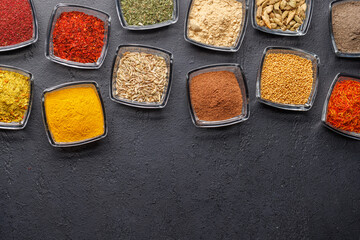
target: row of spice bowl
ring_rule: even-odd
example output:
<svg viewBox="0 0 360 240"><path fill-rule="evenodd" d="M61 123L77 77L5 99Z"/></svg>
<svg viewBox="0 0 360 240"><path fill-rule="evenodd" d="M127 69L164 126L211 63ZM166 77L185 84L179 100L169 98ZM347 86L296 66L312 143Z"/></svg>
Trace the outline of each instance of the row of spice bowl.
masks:
<svg viewBox="0 0 360 240"><path fill-rule="evenodd" d="M318 85L319 67L320 61L317 55L300 49L279 47L268 47L264 51L259 69L256 86L256 95L259 102L281 109L297 111L306 111L310 110L315 100ZM207 128L212 127L220 127L235 124L247 120L250 114L248 89L245 77L240 66L236 64L222 64L207 66L193 70L188 73L187 88L190 113L195 126ZM211 96L203 96L204 100L202 103L200 97L192 96L192 92L197 93L195 87L191 90L191 86L194 78L205 73L224 72L224 71L231 72L235 77L241 93L236 97L241 100L237 102L227 97L235 90L226 92L226 88L231 82L225 82L223 77L217 76L215 80L217 84L214 88L211 83L204 78L198 81L203 81L204 86L202 92L210 92ZM241 107L237 113L225 113L228 118L216 117L222 114L224 109L229 109L239 103ZM271 66L271 62L273 57L278 59L274 59L275 66ZM209 107L207 110L208 116L204 112L205 107ZM202 117L198 116L197 112L201 112ZM286 57L292 58L288 63ZM217 106L211 110L209 106ZM213 76L207 75L209 80ZM307 82L301 83L303 78ZM298 61L298 66L293 65ZM283 75L287 79L281 79ZM223 109L217 109L220 105ZM284 98L279 98L282 94ZM211 113L215 118L208 114ZM210 121L207 119L216 119ZM266 89L270 87L274 89ZM288 70L288 73L283 72Z"/></svg>
<svg viewBox="0 0 360 240"><path fill-rule="evenodd" d="M48 139L51 145L58 147L76 146L95 141L104 138L107 133L107 128L105 110L98 86L96 82L71 82L44 90L42 97L42 109L43 119ZM0 91L0 129L13 130L20 130L25 128L28 122L33 104L34 86L33 75L28 71L18 68L10 66L0 65L0 84L2 91ZM90 122L91 126L87 126L85 119L91 115L91 120L95 119L96 113L101 119L99 126L103 126L99 134L91 137L74 141L67 141L66 138L58 138L61 131L66 132L72 138L86 136L93 128L96 123ZM78 89L77 88L92 89L82 94L66 93L61 96L61 100L57 102L53 100L64 90L69 89ZM71 110L73 111L60 119L59 113L64 113ZM95 101L85 101L92 93ZM83 104L77 109L71 109L78 104ZM89 107L92 103L94 106Z"/></svg>
<svg viewBox="0 0 360 240"><path fill-rule="evenodd" d="M245 35L249 5L249 1L243 0L237 0L215 1L208 4L200 0L191 0L189 4L185 25L185 40L195 45L213 50L222 51L234 52L238 51ZM261 31L272 34L286 36L302 36L306 34L309 28L313 9L313 0L303 0L299 1L293 0L288 1L284 0L273 1L257 0L251 0L252 4L252 12L251 21L254 28ZM229 31L238 36L232 41L228 41L226 31ZM215 28L221 29L223 37L222 41L217 42L213 39L221 39L218 32L214 32ZM239 24L229 27L223 26L225 22L221 19L232 19L226 22ZM236 15L231 11L237 8L241 10ZM209 25L217 26L210 29L205 29ZM208 23L209 19L214 19L214 22ZM206 19L206 23L202 23L204 19ZM205 38L200 38L202 34ZM203 14L203 20L201 17ZM236 2L239 4L234 4Z"/></svg>
<svg viewBox="0 0 360 240"><path fill-rule="evenodd" d="M300 49L279 47L267 47L264 52L259 69L256 85L256 96L259 102L279 109L297 111L307 111L311 109L316 97L319 79L319 68L320 60L317 55ZM187 88L190 113L193 122L195 126L204 128L221 127L239 123L248 119L250 114L248 90L245 77L240 66L236 64L219 64L199 68L189 72L187 78ZM360 140L360 77L339 73L335 78L328 92L326 100L323 108L322 119L323 124L335 132L354 139ZM194 78L207 73L222 72L224 71L232 72L236 78L237 82L242 94L239 96L242 110L238 114L222 120L207 121L204 117L199 117L200 113L204 116L204 108L209 112L213 106L218 106L224 103L225 98L220 98L218 102L214 102L214 99L219 99L218 95L223 91L223 94L229 94L223 89L214 89L208 81L204 78L198 80L207 86L203 92L211 92L211 97L205 97L203 103L197 96L196 89L192 90L191 86ZM221 84L222 79L217 76L216 81ZM295 104L291 103L291 101L302 102ZM212 116L218 116L221 112L216 113ZM270 86L275 89L265 89ZM228 101L234 105L235 101ZM346 84L351 85L350 87L344 86ZM212 78L208 74L206 78ZM223 107L228 109L229 105Z"/></svg>
<svg viewBox="0 0 360 240"><path fill-rule="evenodd" d="M110 16L102 11L82 6L65 4L58 4L53 11L48 30L48 35L46 43L46 56L51 60L69 66L80 68L100 68L106 55L110 33ZM246 29L249 4L247 0L226 0L225 2L217 1L210 3L200 0L191 0L188 9L185 24L184 36L186 41L201 47L213 50L231 52L235 52L239 50L245 35ZM100 18L104 23L105 32L104 35L104 42L101 54L95 62L89 63L81 63L58 57L54 55L53 36L54 28L58 18L62 12L70 12L72 11L79 11ZM267 33L285 36L302 36L306 34L309 28L313 10L314 0L281 0L275 1L253 0L251 21L254 28ZM130 25L126 19L130 20L130 10L125 8L129 7L125 0L115 0L120 21L124 28L130 30L145 30L163 27L176 23L179 16L179 4L177 0L173 0L169 19L165 21L148 25L144 25L140 23L136 25ZM335 36L337 35L334 31L333 8L337 6L350 1L337 0L330 4L330 11L329 24L334 51L338 57L360 57L360 52L344 52L339 49ZM205 19L211 23L203 23ZM230 19L230 21L222 21L222 19ZM137 3L141 5L145 3Z"/></svg>
<svg viewBox="0 0 360 240"><path fill-rule="evenodd" d="M106 56L109 42L111 17L103 11L79 5L61 3L56 5L51 16L46 41L46 57L57 63L77 68L92 69L100 68ZM214 50L234 52L238 51L244 38L246 29L249 1L245 0L229 0L208 4L204 1L198 0L191 0L188 8L185 25L185 40L198 46ZM252 13L251 20L254 28L267 33L286 36L301 36L306 34L309 28L313 10L314 0L280 0L274 1L252 0ZM81 54L75 55L62 53L61 41L66 42L61 38L55 42L54 33L59 19L62 13L80 12L88 16L93 16L103 24L99 36L101 45L96 46L98 52L88 61L81 58ZM350 22L338 23L338 14L343 14L340 8L347 4L351 7L356 7L360 10L360 5L355 4L360 0L337 0L330 3L329 23L333 48L336 55L340 57L351 57L356 58L360 57L360 51L355 45L355 49L345 49L338 38L345 35L338 32L338 28L348 27L354 24ZM141 23L131 25L128 21L132 20L130 13L135 6L129 9L130 4L125 0L115 0L120 21L124 28L130 30L145 30L163 27L176 23L179 16L179 0L174 0L167 6L169 11L166 20L145 25ZM0 44L0 52L20 48L36 42L38 38L38 27L34 5L32 0L28 0L29 15L32 19L32 26L27 28L32 31L28 38L14 44ZM208 25L216 27L207 29L203 23L201 16L209 20L210 13L214 22ZM63 31L65 36L70 32L69 26L65 26L68 32ZM82 58L86 58L94 53L87 52ZM229 18L234 21L219 21L225 18ZM213 29L221 29L221 34ZM342 22L347 20L340 16ZM213 39L220 39L218 43ZM333 15L336 9L337 14ZM219 34L224 36L219 38ZM232 23L237 25L228 25ZM357 44L349 44L352 46Z"/></svg>
<svg viewBox="0 0 360 240"><path fill-rule="evenodd" d="M219 32L213 32L217 28L224 32L228 31L228 28L224 28L222 19L227 19L233 17L233 12L220 10L225 6L218 6L213 3L208 5L201 4L202 0L191 0L189 4L185 25L185 40L195 45L212 50L234 52L238 51L244 38L246 29L249 3L245 0L236 0L241 6L241 12L238 17L240 21L238 26L230 28L233 34L237 34L236 38L228 45L214 42L214 39L219 39ZM284 36L303 36L307 33L309 29L313 11L314 0L277 0L273 1L261 0L251 0L252 4L252 13L251 20L253 28L266 33ZM355 38L354 34L359 31L360 26L354 18L344 17L349 14L343 9L346 7L354 12L360 12L360 0L337 0L330 3L329 25L331 40L334 52L338 57L353 58L360 58L360 48L358 42L355 42ZM235 0L228 0L221 4L231 5L230 2ZM206 25L215 26L214 28L206 29ZM202 10L204 15L204 19L200 19ZM215 19L214 22L208 23L209 19ZM353 34L346 34L342 31L352 32ZM201 35L206 36L201 40ZM205 18L207 24L203 23ZM228 43L226 38L224 42ZM226 37L226 34L221 34Z"/></svg>
<svg viewBox="0 0 360 240"><path fill-rule="evenodd" d="M51 145L60 147L75 146L98 140L106 136L107 130L104 106L97 84L93 82L75 82L57 86L44 91L42 99L43 117L46 130ZM250 112L248 87L243 71L238 64L217 64L203 67L190 71L187 76L187 89L190 114L195 126L207 128L227 126L245 121L249 118ZM115 102L134 107L143 108L165 108L170 93L172 78L172 54L164 50L148 46L132 45L121 45L118 49L115 57L110 86L110 98ZM308 111L314 102L317 90L320 59L314 54L294 48L270 47L265 49L259 70L256 87L256 95L259 101L270 106L288 110L301 111ZM77 88L81 86L93 89L98 100L98 112L102 113L102 122L103 129L95 136L81 140L65 142L56 140L50 126L46 111L46 96L62 89ZM162 65L153 65L158 69L162 66L164 71L162 75L164 82L157 101L149 102L125 97L117 92L119 81L128 81L121 78L122 69L126 69L125 65L132 61L133 54L140 54L134 57L150 58L148 64L161 63ZM300 68L296 71L310 72L307 78L312 80L307 83L308 87L300 85L286 85L285 88L293 88L309 89L305 94L307 100L302 104L289 104L266 97L269 93L269 89L264 89L267 83L269 71L278 72L286 76L281 68L272 70L272 61L284 61L283 68L290 69L285 57L294 57L288 62L301 61L298 63L308 67L307 71ZM353 120L356 125L351 128L344 129L329 120L329 104L333 92L337 83L349 78L354 79L360 86L360 78L343 74L339 74L335 79L329 91L323 110L322 120L326 126L339 133L356 139L360 139L359 127L360 121ZM20 122L0 123L0 128L7 129L21 129L25 127L30 115L33 96L33 76L29 72L13 67L1 66L0 70L19 73L27 78L30 88L26 110ZM69 125L82 125L70 121ZM271 79L282 80L270 75ZM300 96L304 96L304 92L299 92ZM88 102L82 99L77 99L81 102ZM0 83L5 84L2 80L0 74ZM61 106L55 102L53 106ZM234 92L233 98L228 97ZM75 94L81 96L90 94ZM207 84L205 88L200 84ZM353 96L356 102L357 95ZM289 92L297 92L293 89ZM214 95L208 96L209 92ZM124 90L121 85L119 89ZM220 106L219 109L213 106ZM231 89L226 88L231 85ZM305 79L307 77L299 76ZM76 99L70 101L76 102ZM138 88L136 91L141 92Z"/></svg>

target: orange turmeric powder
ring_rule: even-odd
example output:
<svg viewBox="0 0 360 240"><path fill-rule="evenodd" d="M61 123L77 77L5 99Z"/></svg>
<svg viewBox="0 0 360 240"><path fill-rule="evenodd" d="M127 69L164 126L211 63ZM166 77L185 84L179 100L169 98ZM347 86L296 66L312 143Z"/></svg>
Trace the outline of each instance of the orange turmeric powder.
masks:
<svg viewBox="0 0 360 240"><path fill-rule="evenodd" d="M97 92L94 88L86 86L82 86L80 87L65 88L50 92L45 94L45 101L44 103L47 122L54 141L58 143L69 143L82 141L94 138L103 134L105 130L103 111L101 103Z"/></svg>

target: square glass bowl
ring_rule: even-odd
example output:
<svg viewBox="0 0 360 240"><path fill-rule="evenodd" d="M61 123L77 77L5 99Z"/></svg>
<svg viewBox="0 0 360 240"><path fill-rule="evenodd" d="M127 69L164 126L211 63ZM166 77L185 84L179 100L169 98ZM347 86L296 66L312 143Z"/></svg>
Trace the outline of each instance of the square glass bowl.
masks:
<svg viewBox="0 0 360 240"><path fill-rule="evenodd" d="M173 64L173 57L172 53L162 49L149 46L141 45L120 45L117 50L116 55L114 59L113 69L111 77L110 88L110 99L115 102L134 107L141 108L156 109L163 108L166 106L170 93L172 80ZM123 56L125 52L142 52L159 56L165 59L168 70L167 80L168 82L167 86L164 90L162 97L161 102L157 103L149 103L133 101L116 96L116 82L117 72L119 68L120 61Z"/></svg>
<svg viewBox="0 0 360 240"><path fill-rule="evenodd" d="M106 137L108 131L105 110L104 105L98 85L95 81L82 81L78 82L73 82L61 84L44 90L42 96L42 116L48 140L52 146L57 147L73 147L82 145L97 141ZM104 132L102 135L89 139L84 140L82 141L72 142L68 143L56 142L53 137L47 121L46 115L45 104L45 97L47 93L54 92L59 90L71 88L84 87L84 86L93 88L95 90L100 101L103 113L104 123Z"/></svg>
<svg viewBox="0 0 360 240"><path fill-rule="evenodd" d="M67 66L76 68L87 69L99 69L103 63L105 59L107 52L109 43L110 33L110 25L111 17L106 13L99 10L83 6L77 5L73 5L60 3L56 5L52 13L49 24L45 46L45 54L48 59L54 62ZM53 33L57 20L63 12L71 12L74 11L78 11L98 18L104 22L105 31L104 36L104 43L101 55L98 60L94 63L82 63L66 60L61 58L54 55L53 42Z"/></svg>
<svg viewBox="0 0 360 240"><path fill-rule="evenodd" d="M188 37L188 30L190 11L191 13L194 1L195 0L191 0L189 4L188 10L185 22L185 32L184 37L186 41L195 45L212 50L228 52L237 52L240 48L245 35L247 23L248 8L248 4L247 0L237 0L237 1L242 3L242 25L241 23L239 34L235 45L230 47L222 47L211 45L205 44L194 40Z"/></svg>
<svg viewBox="0 0 360 240"><path fill-rule="evenodd" d="M24 115L24 116L23 120L19 123L8 123L0 122L0 129L15 130L20 130L25 128L29 118L31 111L33 99L34 89L34 85L33 76L31 73L19 68L4 65L0 65L0 70L3 71L8 71L18 73L25 76L29 79L30 91L30 95L29 100L28 107Z"/></svg>
<svg viewBox="0 0 360 240"><path fill-rule="evenodd" d="M322 119L321 119L324 125L333 131L344 136L358 140L360 140L360 133L357 133L343 130L336 127L327 122L327 117L328 105L333 91L337 83L341 81L349 78L356 81L360 82L360 77L358 76L354 76L347 74L339 73L335 78L333 81L326 98L322 114Z"/></svg>
<svg viewBox="0 0 360 240"><path fill-rule="evenodd" d="M30 4L31 9L33 18L33 33L32 38L24 42L19 43L14 45L4 46L0 47L0 52L8 51L17 49L30 45L34 43L38 40L38 25L37 21L35 8L32 0L28 0Z"/></svg>
<svg viewBox="0 0 360 240"><path fill-rule="evenodd" d="M167 21L151 25L138 26L136 25L130 25L126 22L122 9L120 0L115 0L118 16L121 24L124 29L131 30L147 30L159 28L167 26L174 24L178 21L179 15L179 0L173 0L174 5L173 14L171 19Z"/></svg>
<svg viewBox="0 0 360 240"><path fill-rule="evenodd" d="M320 61L319 57L315 54L302 50L294 48L286 47L267 47L264 51L258 73L256 85L256 96L259 101L270 106L286 110L299 111L309 111L313 105L317 92L319 77L319 69ZM313 73L313 81L312 90L309 97L308 101L303 105L284 104L272 102L264 99L261 96L261 85L262 71L266 56L269 54L273 54L275 53L290 54L298 56L312 61Z"/></svg>
<svg viewBox="0 0 360 240"><path fill-rule="evenodd" d="M291 30L283 31L280 29L270 29L266 27L259 26L256 21L256 16L257 8L256 1L258 0L252 0L253 4L252 11L252 15L251 17L253 28L270 34L286 36L304 36L308 31L310 24L312 16L314 0L306 0L307 6L306 12L306 16L304 20L302 25L295 31L289 31Z"/></svg>
<svg viewBox="0 0 360 240"><path fill-rule="evenodd" d="M206 66L190 71L187 75L187 94L189 106L190 114L193 122L196 127L203 128L211 128L222 127L231 125L239 123L245 121L249 118L250 114L249 98L248 89L247 83L242 69L240 65L236 64L218 64L214 65L210 65ZM194 109L191 102L191 94L190 87L192 79L197 76L204 73L211 72L217 72L219 71L226 71L234 73L238 82L242 95L243 100L243 104L242 113L238 116L228 119L220 121L205 121L198 118Z"/></svg>
<svg viewBox="0 0 360 240"><path fill-rule="evenodd" d="M332 17L333 8L334 6L348 2L353 2L360 1L360 0L337 0L330 3L330 15L329 19L330 33L333 49L336 55L336 56L346 58L360 58L360 52L358 53L346 53L339 50L336 43L333 30Z"/></svg>

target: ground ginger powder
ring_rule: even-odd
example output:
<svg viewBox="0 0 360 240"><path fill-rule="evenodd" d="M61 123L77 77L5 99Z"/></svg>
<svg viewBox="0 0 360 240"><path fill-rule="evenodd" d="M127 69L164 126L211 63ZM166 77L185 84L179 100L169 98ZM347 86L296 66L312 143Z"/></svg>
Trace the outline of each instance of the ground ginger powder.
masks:
<svg viewBox="0 0 360 240"><path fill-rule="evenodd" d="M45 110L47 122L54 141L58 143L68 143L81 141L94 138L103 134L105 130L104 123L104 119L102 106L96 90L91 87L77 87L73 88L67 88L48 93L45 96Z"/></svg>
<svg viewBox="0 0 360 240"><path fill-rule="evenodd" d="M189 16L188 29L188 37L193 40L204 44L221 47L232 47L236 45L239 33L241 29L243 11L242 10L242 3L235 0L194 0Z"/></svg>

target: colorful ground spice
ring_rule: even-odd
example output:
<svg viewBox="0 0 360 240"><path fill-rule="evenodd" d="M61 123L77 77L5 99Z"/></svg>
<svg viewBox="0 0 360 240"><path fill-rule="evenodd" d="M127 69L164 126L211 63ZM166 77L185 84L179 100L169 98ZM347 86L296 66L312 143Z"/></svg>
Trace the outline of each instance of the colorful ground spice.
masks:
<svg viewBox="0 0 360 240"><path fill-rule="evenodd" d="M54 55L60 58L71 61L82 63L95 63L100 58L104 44L105 30L104 22L98 18L78 11L71 12L63 12L57 20L53 33L53 43Z"/></svg>
<svg viewBox="0 0 360 240"><path fill-rule="evenodd" d="M7 71L0 71L0 122L6 123L10 123L15 122L20 123L24 118L26 112L28 108L30 97L30 85L29 78L21 74L15 72Z"/></svg>
<svg viewBox="0 0 360 240"><path fill-rule="evenodd" d="M326 120L329 124L336 128L346 131L360 133L360 82L356 80L349 78L344 77L339 79L339 82L337 82L332 92L328 105Z"/></svg>
<svg viewBox="0 0 360 240"><path fill-rule="evenodd" d="M239 35L241 29L243 9L242 7L242 3L236 0L194 0L189 16L188 23L188 37L193 40L204 44L221 47L231 47L236 45Z"/></svg>
<svg viewBox="0 0 360 240"><path fill-rule="evenodd" d="M33 37L34 29L32 10L30 5L29 0L1 0L0 3L0 46L6 46L18 44L29 40Z"/></svg>
<svg viewBox="0 0 360 240"><path fill-rule="evenodd" d="M227 71L219 71L217 72L209 72L200 74L192 78L190 85L190 97L192 106L198 118L205 121L219 121L233 118L242 114L243 102L242 94L238 82L234 73Z"/></svg>
<svg viewBox="0 0 360 240"><path fill-rule="evenodd" d="M136 25L141 26L157 24L163 22L167 21L172 19L174 8L174 0L140 0L142 1L136 0L120 0L121 8L124 18L128 25Z"/></svg>
<svg viewBox="0 0 360 240"><path fill-rule="evenodd" d="M138 102L157 103L161 102L165 93L165 90L168 85L168 68L165 59L159 56L142 52L125 52L121 58L116 78L116 96L120 98Z"/></svg>
<svg viewBox="0 0 360 240"><path fill-rule="evenodd" d="M313 64L311 60L292 54L270 53L265 58L265 63L264 61L261 77L261 98L268 101L281 104L285 104L302 105L306 104L309 100L313 85L314 80L313 75Z"/></svg>
<svg viewBox="0 0 360 240"><path fill-rule="evenodd" d="M58 143L71 143L91 139L104 134L105 129L104 124L104 119L102 106L97 92L93 87L78 86L80 87L67 88L58 90L45 94L45 110L47 122L54 141Z"/></svg>

